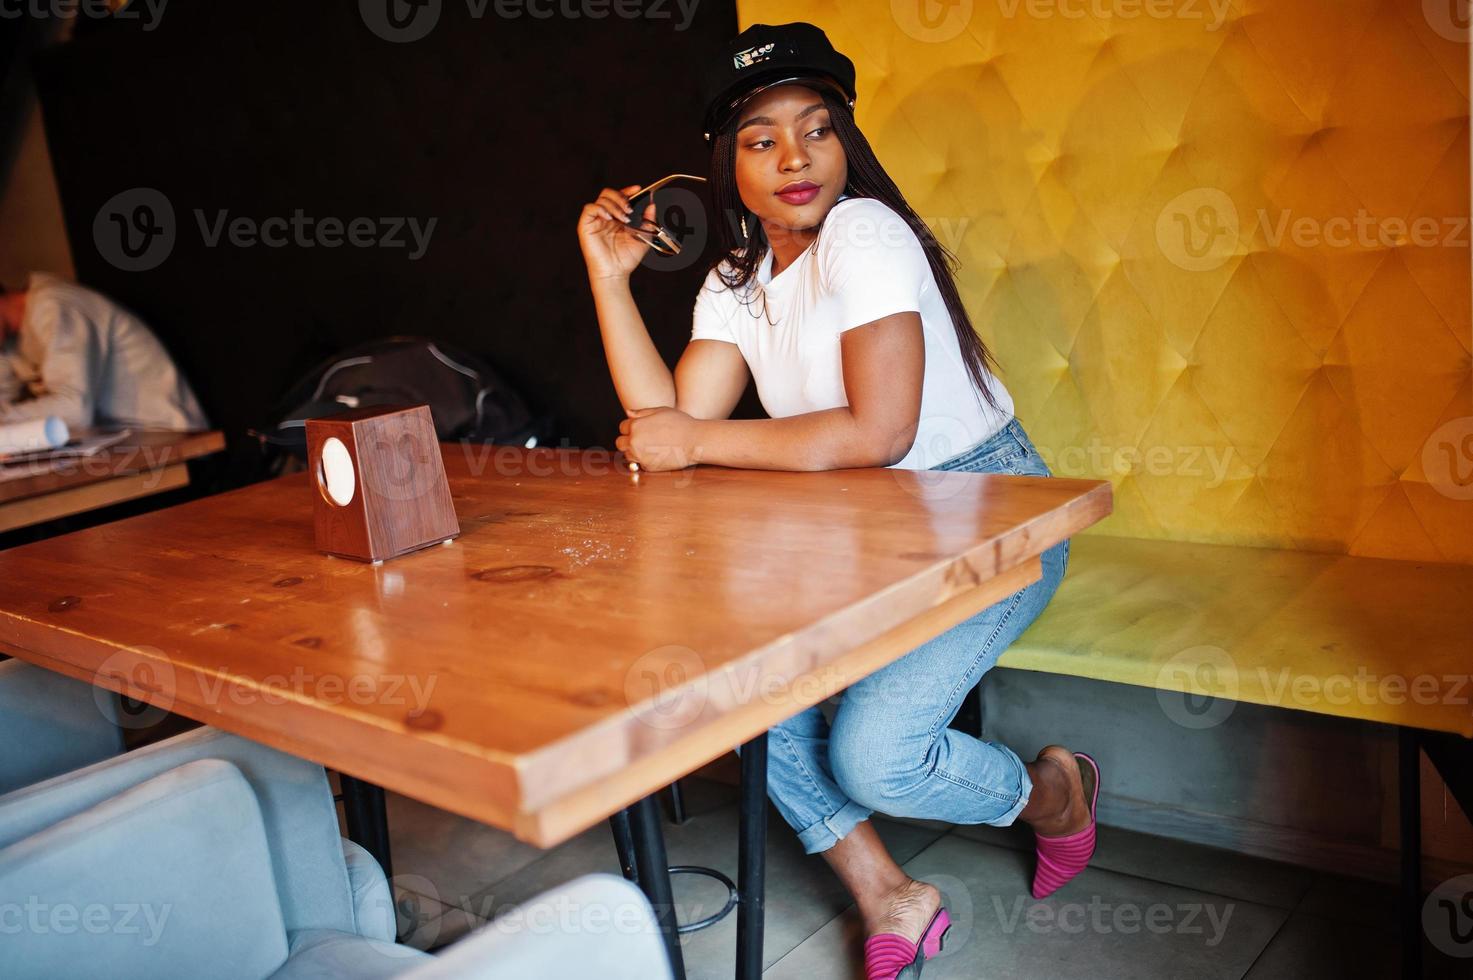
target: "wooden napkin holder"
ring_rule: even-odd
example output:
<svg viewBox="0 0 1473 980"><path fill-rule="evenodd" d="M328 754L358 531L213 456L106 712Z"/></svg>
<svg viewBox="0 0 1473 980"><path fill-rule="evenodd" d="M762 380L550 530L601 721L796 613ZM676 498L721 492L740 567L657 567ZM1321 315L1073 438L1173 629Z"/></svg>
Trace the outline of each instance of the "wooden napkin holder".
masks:
<svg viewBox="0 0 1473 980"><path fill-rule="evenodd" d="M346 558L376 563L453 539L460 534L432 416L427 405L364 408L306 422L308 465L314 489L316 546L320 551Z"/></svg>

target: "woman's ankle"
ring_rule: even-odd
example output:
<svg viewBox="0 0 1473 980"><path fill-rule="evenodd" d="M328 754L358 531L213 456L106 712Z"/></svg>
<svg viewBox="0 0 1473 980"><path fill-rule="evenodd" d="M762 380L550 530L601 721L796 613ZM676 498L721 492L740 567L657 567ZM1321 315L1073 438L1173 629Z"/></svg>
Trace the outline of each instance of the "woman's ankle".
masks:
<svg viewBox="0 0 1473 980"><path fill-rule="evenodd" d="M898 876L883 880L868 882L861 893L852 893L851 896L862 913L867 919L874 915L882 915L887 910L894 895L913 880L902 872Z"/></svg>
<svg viewBox="0 0 1473 980"><path fill-rule="evenodd" d="M888 853L870 821L861 822L832 848L821 853L862 911L881 906L889 893L910 879Z"/></svg>
<svg viewBox="0 0 1473 980"><path fill-rule="evenodd" d="M877 897L871 907L859 906L866 933L872 935L890 931L916 940L941 900L941 895L934 885L907 877L904 882Z"/></svg>
<svg viewBox="0 0 1473 980"><path fill-rule="evenodd" d="M1019 819L1027 823L1038 833L1053 835L1067 832L1071 815L1071 804L1074 793L1075 774L1071 773L1064 760L1067 750L1050 745L1040 752L1038 759L1030 763L1025 763L1033 788L1027 804L1019 815ZM1072 755L1067 756L1072 762Z"/></svg>

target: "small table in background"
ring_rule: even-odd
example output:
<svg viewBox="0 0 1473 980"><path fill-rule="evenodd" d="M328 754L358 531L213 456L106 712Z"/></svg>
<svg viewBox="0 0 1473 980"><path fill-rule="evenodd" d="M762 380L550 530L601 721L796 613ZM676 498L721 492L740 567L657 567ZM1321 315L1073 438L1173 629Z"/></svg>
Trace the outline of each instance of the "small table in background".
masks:
<svg viewBox="0 0 1473 980"><path fill-rule="evenodd" d="M214 430L194 432L135 429L126 439L92 456L59 458L0 467L0 533L188 486L190 480L187 461L220 452L226 444L222 433ZM81 431L79 437L100 434Z"/></svg>

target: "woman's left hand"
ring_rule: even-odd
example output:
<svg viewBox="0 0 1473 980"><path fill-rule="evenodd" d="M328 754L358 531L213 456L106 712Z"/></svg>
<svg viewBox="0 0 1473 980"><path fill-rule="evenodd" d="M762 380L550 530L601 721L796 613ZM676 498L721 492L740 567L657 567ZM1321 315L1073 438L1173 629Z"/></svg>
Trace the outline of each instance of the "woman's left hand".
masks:
<svg viewBox="0 0 1473 980"><path fill-rule="evenodd" d="M620 425L620 435L616 440L616 448L646 471L678 470L697 463L695 442L697 419L670 406L635 410Z"/></svg>

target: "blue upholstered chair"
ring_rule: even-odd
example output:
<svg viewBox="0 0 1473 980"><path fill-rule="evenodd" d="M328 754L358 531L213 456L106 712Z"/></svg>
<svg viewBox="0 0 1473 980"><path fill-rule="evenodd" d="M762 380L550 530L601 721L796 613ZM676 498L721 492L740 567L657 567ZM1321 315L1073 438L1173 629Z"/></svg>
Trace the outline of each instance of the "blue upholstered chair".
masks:
<svg viewBox="0 0 1473 980"><path fill-rule="evenodd" d="M122 731L118 724L116 695L19 660L0 661L0 795L121 753L124 748Z"/></svg>
<svg viewBox="0 0 1473 980"><path fill-rule="evenodd" d="M549 910L494 921L435 958L397 943L390 887L374 859L340 835L332 794L322 767L215 729L202 728L0 796L0 924L6 977L160 978L461 977L501 980L599 975L602 980L669 978L669 965L648 904L639 890L613 875L587 875L530 902ZM569 909L600 909L600 914L572 916L572 928L549 932L546 924L567 922Z"/></svg>

